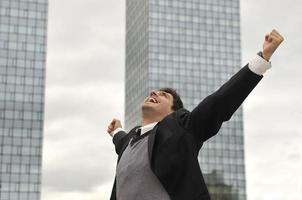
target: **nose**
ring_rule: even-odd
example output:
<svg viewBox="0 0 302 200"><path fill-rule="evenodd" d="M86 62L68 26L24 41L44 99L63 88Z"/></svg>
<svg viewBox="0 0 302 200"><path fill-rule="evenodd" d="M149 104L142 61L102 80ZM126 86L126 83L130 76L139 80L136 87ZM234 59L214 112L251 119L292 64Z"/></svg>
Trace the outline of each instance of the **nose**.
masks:
<svg viewBox="0 0 302 200"><path fill-rule="evenodd" d="M150 95L150 97L153 96L157 96L157 94L155 90L151 90L149 97Z"/></svg>

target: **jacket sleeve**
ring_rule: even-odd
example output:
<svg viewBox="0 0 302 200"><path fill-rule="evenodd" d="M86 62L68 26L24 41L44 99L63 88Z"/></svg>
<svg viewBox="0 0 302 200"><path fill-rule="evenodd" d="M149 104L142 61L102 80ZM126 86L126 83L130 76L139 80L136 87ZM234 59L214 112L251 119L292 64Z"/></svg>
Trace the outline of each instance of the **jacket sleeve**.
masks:
<svg viewBox="0 0 302 200"><path fill-rule="evenodd" d="M120 131L116 133L113 138L113 142L115 146L116 153L119 155L123 146L124 143L127 137L127 133L124 131Z"/></svg>
<svg viewBox="0 0 302 200"><path fill-rule="evenodd" d="M184 126L193 134L195 139L199 142L203 142L216 134L219 130L223 122L229 120L233 114L243 102L249 94L263 77L263 75L257 75L248 68L248 64L242 68L215 92L208 96L196 107L191 111L193 112L188 112L181 117L181 120Z"/></svg>

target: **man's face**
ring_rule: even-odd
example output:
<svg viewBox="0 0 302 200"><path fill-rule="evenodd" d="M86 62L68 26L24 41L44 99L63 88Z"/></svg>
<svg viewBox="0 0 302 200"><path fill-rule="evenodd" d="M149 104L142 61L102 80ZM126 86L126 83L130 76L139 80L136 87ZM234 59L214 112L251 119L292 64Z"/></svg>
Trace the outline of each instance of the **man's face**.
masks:
<svg viewBox="0 0 302 200"><path fill-rule="evenodd" d="M150 112L150 111L156 115L164 117L174 111L172 110L173 102L173 96L169 93L163 91L157 90L159 91L152 90L148 96L145 99L143 103L142 108L143 112L146 111Z"/></svg>

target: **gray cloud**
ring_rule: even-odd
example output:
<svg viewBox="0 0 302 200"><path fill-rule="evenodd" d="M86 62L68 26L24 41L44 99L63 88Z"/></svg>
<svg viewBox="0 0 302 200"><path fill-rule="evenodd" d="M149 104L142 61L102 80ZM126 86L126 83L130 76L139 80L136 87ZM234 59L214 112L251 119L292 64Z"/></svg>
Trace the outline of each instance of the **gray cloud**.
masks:
<svg viewBox="0 0 302 200"><path fill-rule="evenodd" d="M112 153L108 153L114 151L113 148L108 148L108 144L104 142L95 140L95 138L103 138L88 131L84 133L85 137L76 135L72 138L62 138L62 142L51 142L48 146L48 151L56 155L56 157L50 160L49 164L44 166L45 175L43 180L47 182L47 187L54 191L67 192L73 191L88 192L92 190L96 186L112 181L112 177L114 177L113 171L115 166L112 160L116 156ZM86 138L90 137L90 139Z"/></svg>
<svg viewBox="0 0 302 200"><path fill-rule="evenodd" d="M124 48L122 48L124 41L124 30L122 27L124 20L123 15L111 15L112 11L123 13L123 5L122 1L117 2L107 3L90 0L84 3L78 0L71 3L68 1L51 1L49 15L48 60L48 85L52 86L54 84L58 85L67 84L74 86L76 84L81 85L98 81L102 81L102 83L114 83L118 82L122 83L124 68Z"/></svg>
<svg viewBox="0 0 302 200"><path fill-rule="evenodd" d="M90 1L51 1L49 9L49 26L47 72L47 79L45 115L45 130L43 155L43 182L42 195L43 199L78 199L108 199L109 191L113 181L116 157L111 139L106 132L106 126L113 117L123 118L124 88L123 84L124 64L124 30L122 26L124 22L123 9L124 2ZM112 16L114 12L118 13Z"/></svg>
<svg viewBox="0 0 302 200"><path fill-rule="evenodd" d="M96 119L100 121L101 117L107 116L113 113L123 113L122 103L124 100L124 88L119 84L107 84L100 82L101 83L96 82L95 84L89 84L81 86L53 87L47 89L46 96L47 101L46 104L46 109L50 111L46 117L48 123L50 123L62 120L65 118L72 118L76 117L91 121L96 120Z"/></svg>
<svg viewBox="0 0 302 200"><path fill-rule="evenodd" d="M287 199L299 199L301 195L300 189L302 185L302 180L295 178L301 176L300 170L302 166L301 154L302 148L299 144L302 142L302 130L299 125L302 118L302 109L300 88L302 81L301 76L302 70L299 66L299 55L301 51L302 43L302 39L299 37L301 28L296 26L302 23L300 11L301 2L297 1L286 2L268 0L270 1L246 1L242 2L242 34L243 60L247 59L256 51L261 48L261 43L263 39L263 33L268 32L273 28L277 29L284 35L285 40L273 57L272 62L273 66L245 103L245 125L247 190L249 199L272 199L276 200Z"/></svg>

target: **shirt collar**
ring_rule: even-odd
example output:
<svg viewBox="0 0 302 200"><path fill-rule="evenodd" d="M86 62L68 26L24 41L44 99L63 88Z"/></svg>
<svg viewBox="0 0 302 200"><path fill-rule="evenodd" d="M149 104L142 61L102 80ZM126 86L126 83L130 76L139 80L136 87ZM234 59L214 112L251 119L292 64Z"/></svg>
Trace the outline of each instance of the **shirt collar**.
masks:
<svg viewBox="0 0 302 200"><path fill-rule="evenodd" d="M158 122L153 122L155 123L148 124L144 126L140 127L141 131L141 135L142 135L147 132L153 129L154 127Z"/></svg>

